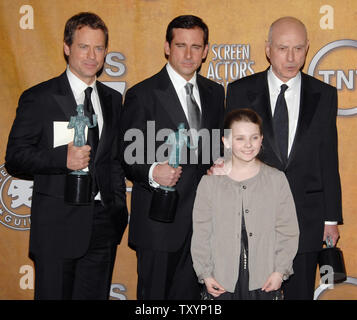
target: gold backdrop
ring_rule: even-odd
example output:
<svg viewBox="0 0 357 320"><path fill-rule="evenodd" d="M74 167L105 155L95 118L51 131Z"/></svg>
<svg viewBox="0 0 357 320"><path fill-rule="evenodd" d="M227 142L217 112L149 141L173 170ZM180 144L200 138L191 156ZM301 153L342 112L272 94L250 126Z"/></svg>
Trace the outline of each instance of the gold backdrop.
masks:
<svg viewBox="0 0 357 320"><path fill-rule="evenodd" d="M1 188L0 219L0 299L32 299L34 275L32 261L28 258L29 216L29 191L32 187L8 175L3 166L8 134L15 115L19 95L27 88L62 73L65 67L62 48L64 24L69 17L81 11L92 11L102 17L109 29L109 54L100 80L109 82L122 92L129 87L159 71L166 61L163 48L167 24L175 17L182 14L200 15L210 28L210 49L208 57L200 73L224 85L231 80L265 69L268 65L264 52L264 42L271 22L281 16L291 15L300 18L306 25L309 33L310 47L304 71L312 74L316 77L337 86L339 94L339 106L341 115L337 119L339 138L340 171L342 182L344 225L340 227L341 238L338 244L344 252L348 276L357 278L357 199L356 168L357 150L355 142L357 135L357 112L352 108L357 107L356 83L357 79L357 2L353 0L269 0L239 0L69 0L65 1L43 0L0 0L0 49L2 60L0 78L0 140L0 184ZM118 250L111 295L111 299L136 299L136 253L127 247L127 231ZM357 299L357 287L343 284L324 294L321 298L332 299L336 298Z"/></svg>

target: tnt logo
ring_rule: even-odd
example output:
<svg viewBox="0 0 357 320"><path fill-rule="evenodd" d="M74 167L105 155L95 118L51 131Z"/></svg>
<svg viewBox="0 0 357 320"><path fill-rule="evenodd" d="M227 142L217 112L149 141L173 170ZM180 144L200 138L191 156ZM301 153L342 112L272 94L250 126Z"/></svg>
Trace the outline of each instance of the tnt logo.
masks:
<svg viewBox="0 0 357 320"><path fill-rule="evenodd" d="M0 223L9 228L17 230L29 230L30 226L30 210L32 197L33 181L20 180L9 175L3 165L0 168Z"/></svg>
<svg viewBox="0 0 357 320"><path fill-rule="evenodd" d="M356 98L357 78L357 74L356 63L352 62L357 60L357 40L347 39L340 40L337 40L327 44L318 51L313 58L308 68L308 74L316 77L323 81L336 87L339 93L339 105L338 116L352 116L357 114Z"/></svg>

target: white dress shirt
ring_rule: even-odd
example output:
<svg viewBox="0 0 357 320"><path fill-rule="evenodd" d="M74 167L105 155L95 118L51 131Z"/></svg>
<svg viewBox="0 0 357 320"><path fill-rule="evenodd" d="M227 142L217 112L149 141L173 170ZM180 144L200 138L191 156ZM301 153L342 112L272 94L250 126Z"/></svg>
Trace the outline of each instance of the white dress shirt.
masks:
<svg viewBox="0 0 357 320"><path fill-rule="evenodd" d="M193 85L193 94L196 101L200 109L201 113L202 113L201 103L197 84L196 80L197 76L196 71L192 78L188 81L175 71L169 63L167 63L166 68L167 72L176 92L183 110L188 120L188 114L187 99L186 101L187 94L185 89L185 85L189 82ZM160 185L154 181L153 176L153 171L157 164L160 163L156 162L151 165L149 172L149 183L151 186L156 188Z"/></svg>
<svg viewBox="0 0 357 320"><path fill-rule="evenodd" d="M285 99L287 104L289 120L289 128L288 151L288 155L289 155L293 144L296 132L298 121L300 108L301 86L301 73L299 72L296 76L285 83L289 88L285 91ZM274 73L271 66L267 75L272 115L274 115L275 107L278 96L281 90L281 86L284 82L279 79ZM335 225L338 223L334 221L325 221L325 225Z"/></svg>
<svg viewBox="0 0 357 320"><path fill-rule="evenodd" d="M91 100L95 114L97 115L99 134L99 138L100 138L103 126L103 117L96 85L96 78L92 84L88 85L71 72L70 68L68 66L66 72L73 94L76 101L77 105L84 103L85 95L84 90L89 86L93 88L91 96Z"/></svg>
<svg viewBox="0 0 357 320"><path fill-rule="evenodd" d="M186 96L187 97L185 86L189 81L193 86L193 94L196 101L201 111L202 111L199 93L196 80L197 78L197 74L195 73L192 78L188 81L185 79L175 71L169 63L167 63L166 68L167 71L171 81L179 98L182 107L187 119L188 119L188 112Z"/></svg>
<svg viewBox="0 0 357 320"><path fill-rule="evenodd" d="M80 79L70 70L68 65L66 72L69 82L71 88L77 105L84 103L85 95L85 91L88 86L92 87L93 89L91 96L91 100L95 114L97 115L99 134L99 138L100 138L103 126L103 117L96 85L96 78L90 86L84 82ZM99 191L94 200L101 200ZM84 171L88 171L88 167L83 169Z"/></svg>
<svg viewBox="0 0 357 320"><path fill-rule="evenodd" d="M289 156L294 140L298 121L300 106L301 78L300 71L296 76L285 83L288 87L288 88L285 92L285 99L287 104L289 120L289 128L288 151ZM268 82L270 97L270 103L271 107L272 115L274 115L275 107L278 96L281 90L281 86L284 82L277 78L273 71L271 67L268 71Z"/></svg>

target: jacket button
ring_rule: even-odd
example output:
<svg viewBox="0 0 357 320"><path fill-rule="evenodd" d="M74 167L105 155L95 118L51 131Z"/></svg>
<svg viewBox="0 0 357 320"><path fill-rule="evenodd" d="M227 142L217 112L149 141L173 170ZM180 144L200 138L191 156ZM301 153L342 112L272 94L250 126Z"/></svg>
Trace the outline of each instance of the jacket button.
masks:
<svg viewBox="0 0 357 320"><path fill-rule="evenodd" d="M244 185L241 187L245 190L247 187Z"/></svg>
<svg viewBox="0 0 357 320"><path fill-rule="evenodd" d="M245 209L245 213L249 213L249 209Z"/></svg>
<svg viewBox="0 0 357 320"><path fill-rule="evenodd" d="M250 231L249 236L251 237L253 235Z"/></svg>

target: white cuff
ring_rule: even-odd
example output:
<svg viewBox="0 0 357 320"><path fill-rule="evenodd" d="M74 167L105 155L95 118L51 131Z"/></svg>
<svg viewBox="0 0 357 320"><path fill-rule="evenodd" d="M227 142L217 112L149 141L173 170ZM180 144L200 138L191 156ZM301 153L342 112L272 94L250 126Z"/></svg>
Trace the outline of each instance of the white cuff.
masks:
<svg viewBox="0 0 357 320"><path fill-rule="evenodd" d="M335 221L325 221L325 225L337 225L337 222Z"/></svg>
<svg viewBox="0 0 357 320"><path fill-rule="evenodd" d="M151 166L149 172L149 178L148 176L149 181L149 185L154 188L157 188L161 185L159 184L158 183L154 181L153 176L153 171L155 167L160 163L158 162L154 162Z"/></svg>

